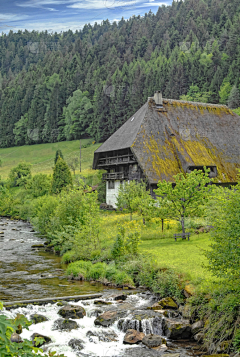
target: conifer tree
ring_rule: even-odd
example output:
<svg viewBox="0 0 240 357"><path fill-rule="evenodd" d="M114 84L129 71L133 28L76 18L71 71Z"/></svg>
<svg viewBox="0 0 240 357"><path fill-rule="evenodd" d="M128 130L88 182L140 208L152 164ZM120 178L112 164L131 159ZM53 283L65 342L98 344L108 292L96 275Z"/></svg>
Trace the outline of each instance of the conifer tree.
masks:
<svg viewBox="0 0 240 357"><path fill-rule="evenodd" d="M239 106L240 108L240 97L238 88L234 85L230 93L228 100L228 107L234 109L238 108Z"/></svg>
<svg viewBox="0 0 240 357"><path fill-rule="evenodd" d="M59 157L55 165L53 173L53 177L51 191L53 194L57 194L60 193L63 188L70 185L71 187L72 183L72 178L71 173L68 166L64 160L60 157Z"/></svg>

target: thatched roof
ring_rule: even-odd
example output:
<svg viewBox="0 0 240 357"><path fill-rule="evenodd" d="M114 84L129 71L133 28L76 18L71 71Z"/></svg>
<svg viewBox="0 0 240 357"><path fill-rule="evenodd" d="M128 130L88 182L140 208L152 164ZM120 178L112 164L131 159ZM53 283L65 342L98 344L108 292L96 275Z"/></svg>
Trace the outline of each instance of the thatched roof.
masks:
<svg viewBox="0 0 240 357"><path fill-rule="evenodd" d="M104 143L95 152L94 168L96 168L99 154L109 151L117 150L130 147L149 182L150 183L156 183L160 180L165 180L174 182L173 176L182 171L186 171L188 167L195 166L216 166L218 171L218 176L213 180L217 182L236 182L237 178L237 169L240 168L240 117L223 105L219 105L164 99L162 108L157 107L153 98L149 98L148 102L146 103L119 129Z"/></svg>

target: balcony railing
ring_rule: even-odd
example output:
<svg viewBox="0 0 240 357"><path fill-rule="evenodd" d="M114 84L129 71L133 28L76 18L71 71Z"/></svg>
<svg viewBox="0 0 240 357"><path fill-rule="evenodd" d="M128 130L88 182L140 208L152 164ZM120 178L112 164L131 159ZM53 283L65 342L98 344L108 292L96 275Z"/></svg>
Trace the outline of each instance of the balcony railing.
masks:
<svg viewBox="0 0 240 357"><path fill-rule="evenodd" d="M113 165L124 164L132 163L136 163L137 162L133 155L121 155L123 156L113 157L103 158L99 159L98 167Z"/></svg>
<svg viewBox="0 0 240 357"><path fill-rule="evenodd" d="M128 174L123 172L118 172L114 173L107 173L103 174L103 180L127 180L128 178Z"/></svg>

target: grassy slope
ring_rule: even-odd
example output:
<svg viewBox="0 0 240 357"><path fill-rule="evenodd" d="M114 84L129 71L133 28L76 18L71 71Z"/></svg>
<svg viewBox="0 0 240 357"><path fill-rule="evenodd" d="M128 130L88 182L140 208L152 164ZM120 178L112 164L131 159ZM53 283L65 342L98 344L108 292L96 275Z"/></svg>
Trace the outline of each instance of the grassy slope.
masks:
<svg viewBox="0 0 240 357"><path fill-rule="evenodd" d="M189 241L180 239L180 238L175 242L172 234L179 232L179 228L174 221L170 221L170 224L165 224L165 229L163 233L161 231L161 220L154 219L145 226L142 226L142 235L140 247L140 252L151 253L156 262L159 267L171 267L180 274L184 274L185 278L196 284L200 284L202 286L214 280L210 273L203 267L203 263L207 265L207 260L203 254L204 250L209 249L210 239L210 233L192 234ZM117 223L121 221L129 222L129 214L121 214L108 212L103 215L101 226L101 235L104 240L106 247L112 245L117 233ZM138 217L134 216L133 218L140 221Z"/></svg>
<svg viewBox="0 0 240 357"><path fill-rule="evenodd" d="M32 164L32 174L40 173L52 174L53 162L55 155L56 150L58 149L62 150L63 156L66 161L72 157L76 157L79 156L79 140L74 141L68 141L56 143L41 144L26 146L7 148L0 148L0 158L2 162L2 167L0 167L0 175L3 179L7 178L10 171L13 167L17 166L19 162L24 161L28 163ZM82 170L87 172L91 170L93 159L93 155L94 151L98 148L100 144L95 144L86 148L82 148ZM82 139L82 146L89 142L89 139Z"/></svg>

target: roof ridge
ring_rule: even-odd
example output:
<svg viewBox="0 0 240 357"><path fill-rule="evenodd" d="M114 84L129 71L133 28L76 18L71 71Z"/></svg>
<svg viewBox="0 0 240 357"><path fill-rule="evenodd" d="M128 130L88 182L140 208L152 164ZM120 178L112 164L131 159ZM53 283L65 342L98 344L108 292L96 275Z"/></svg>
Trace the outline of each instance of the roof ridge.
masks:
<svg viewBox="0 0 240 357"><path fill-rule="evenodd" d="M175 103L173 102L178 102L184 104L191 104L197 106L202 106L215 108L213 107L224 108L231 109L226 106L227 105L219 104L208 103L200 102L196 102L180 100L172 99L163 98L163 101L167 102L171 104ZM154 99L153 97L152 99Z"/></svg>

